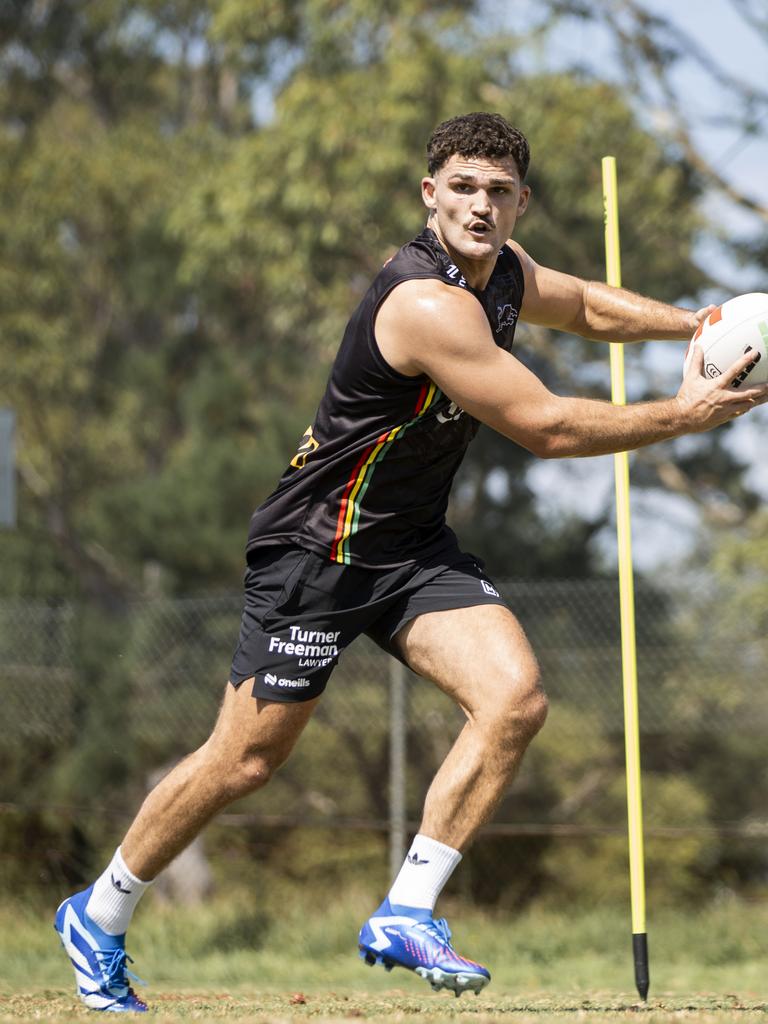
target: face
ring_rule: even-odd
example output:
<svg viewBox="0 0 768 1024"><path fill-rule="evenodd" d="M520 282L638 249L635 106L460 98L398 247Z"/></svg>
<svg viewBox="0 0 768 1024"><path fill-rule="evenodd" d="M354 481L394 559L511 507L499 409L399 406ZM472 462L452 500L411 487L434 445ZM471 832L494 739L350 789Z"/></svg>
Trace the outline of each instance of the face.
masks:
<svg viewBox="0 0 768 1024"><path fill-rule="evenodd" d="M422 197L431 214L430 226L452 255L466 261L495 261L499 249L511 235L518 217L525 212L530 194L530 187L522 185L514 158L469 158L454 154L438 171L434 178L424 178L422 182Z"/></svg>

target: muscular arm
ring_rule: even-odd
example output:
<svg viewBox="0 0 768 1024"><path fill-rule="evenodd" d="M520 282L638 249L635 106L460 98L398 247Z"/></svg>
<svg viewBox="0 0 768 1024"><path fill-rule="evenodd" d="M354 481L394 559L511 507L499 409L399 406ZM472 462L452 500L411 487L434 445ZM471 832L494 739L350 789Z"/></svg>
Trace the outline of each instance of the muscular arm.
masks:
<svg viewBox="0 0 768 1024"><path fill-rule="evenodd" d="M629 342L649 339L688 340L701 320L714 307L709 307L696 312L665 304L624 289L617 288L595 281L588 281L538 265L517 242L509 241L521 262L525 279L525 290L521 319L544 326L571 332L592 340L619 341Z"/></svg>
<svg viewBox="0 0 768 1024"><path fill-rule="evenodd" d="M702 357L699 350L676 397L621 407L595 400L556 396L511 354L496 346L480 304L470 294L433 280L412 280L399 285L382 305L376 323L376 337L383 356L396 370L409 375L426 374L461 408L540 457L588 456L633 449L690 432L705 431L768 399L768 384L735 391L727 384L751 358L742 356L729 373L712 381L701 376Z"/></svg>

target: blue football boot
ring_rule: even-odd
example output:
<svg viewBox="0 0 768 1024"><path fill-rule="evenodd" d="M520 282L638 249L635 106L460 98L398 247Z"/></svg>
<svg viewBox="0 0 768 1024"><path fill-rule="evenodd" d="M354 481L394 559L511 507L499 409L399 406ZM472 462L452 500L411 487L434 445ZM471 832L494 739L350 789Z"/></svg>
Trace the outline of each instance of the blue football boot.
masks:
<svg viewBox="0 0 768 1024"><path fill-rule="evenodd" d="M102 931L87 915L85 909L93 886L63 901L57 910L54 926L74 967L78 994L83 1003L90 1009L113 1012L147 1012L147 1006L129 987L128 977L140 981L126 966L131 961L124 949L125 935L113 936Z"/></svg>
<svg viewBox="0 0 768 1024"><path fill-rule="evenodd" d="M485 967L456 953L450 942L451 934L445 919L433 920L430 910L393 905L386 898L373 916L363 925L359 938L360 957L369 965L381 964L388 970L400 966L413 971L429 982L435 991L445 988L452 990L456 996L469 989L477 995L490 980L490 973Z"/></svg>

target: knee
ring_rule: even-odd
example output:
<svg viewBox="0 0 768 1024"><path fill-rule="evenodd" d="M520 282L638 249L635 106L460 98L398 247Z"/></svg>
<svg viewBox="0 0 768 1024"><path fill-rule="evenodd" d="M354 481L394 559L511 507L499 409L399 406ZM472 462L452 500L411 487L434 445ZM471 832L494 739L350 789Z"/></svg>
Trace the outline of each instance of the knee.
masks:
<svg viewBox="0 0 768 1024"><path fill-rule="evenodd" d="M238 752L229 751L211 758L212 775L218 776L223 794L227 802L243 797L266 786L285 759L271 750L245 750Z"/></svg>
<svg viewBox="0 0 768 1024"><path fill-rule="evenodd" d="M548 714L549 704L548 698L539 681L535 688L527 693L522 701L521 720L529 741L541 730L545 723Z"/></svg>
<svg viewBox="0 0 768 1024"><path fill-rule="evenodd" d="M492 720L492 727L502 745L516 748L527 745L543 727L547 717L549 702L542 686L538 666L533 664L522 671L518 671L505 681L502 694L494 704L491 714Z"/></svg>
<svg viewBox="0 0 768 1024"><path fill-rule="evenodd" d="M272 778L279 765L276 760L264 753L247 754L239 758L235 770L236 786L239 792L244 795L264 787Z"/></svg>

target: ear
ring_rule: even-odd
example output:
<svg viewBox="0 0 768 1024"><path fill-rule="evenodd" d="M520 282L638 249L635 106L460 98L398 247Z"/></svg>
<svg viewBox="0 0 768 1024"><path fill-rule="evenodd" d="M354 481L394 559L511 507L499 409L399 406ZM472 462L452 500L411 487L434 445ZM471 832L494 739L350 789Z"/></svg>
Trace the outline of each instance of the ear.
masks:
<svg viewBox="0 0 768 1024"><path fill-rule="evenodd" d="M526 212L532 191L530 186L525 185L521 186L517 212L518 218Z"/></svg>
<svg viewBox="0 0 768 1024"><path fill-rule="evenodd" d="M422 199L426 207L430 210L435 210L437 207L436 194L436 183L434 178L430 177L424 177L421 183Z"/></svg>

